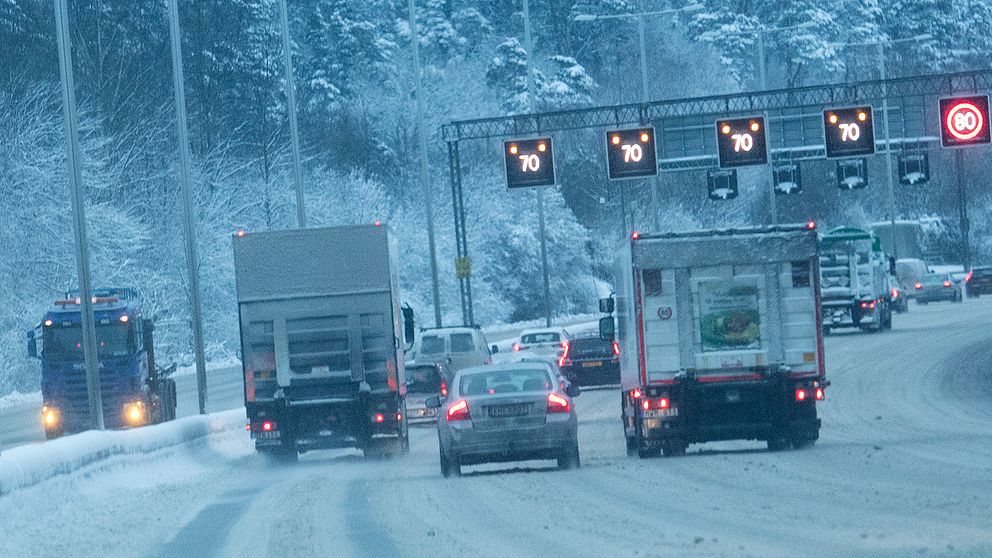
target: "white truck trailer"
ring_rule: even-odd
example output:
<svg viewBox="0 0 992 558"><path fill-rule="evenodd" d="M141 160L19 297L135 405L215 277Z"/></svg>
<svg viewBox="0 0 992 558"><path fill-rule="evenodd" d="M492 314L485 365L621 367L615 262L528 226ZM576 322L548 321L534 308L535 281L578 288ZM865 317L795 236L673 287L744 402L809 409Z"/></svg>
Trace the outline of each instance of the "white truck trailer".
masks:
<svg viewBox="0 0 992 558"><path fill-rule="evenodd" d="M412 310L400 307L396 242L386 226L367 225L237 234L234 239L234 261L242 343L245 401L250 433L258 450L289 460L310 449L356 447L375 457L404 452L409 448L405 400L404 347L413 342L414 329Z"/></svg>
<svg viewBox="0 0 992 558"><path fill-rule="evenodd" d="M628 452L642 457L682 455L690 443L736 439L764 440L771 451L811 445L818 439L820 426L815 403L824 399L826 387L818 281L818 247L815 223L793 226L632 236L617 255L616 331L612 317L600 321L600 333L605 339L616 337L621 349L622 419Z"/></svg>

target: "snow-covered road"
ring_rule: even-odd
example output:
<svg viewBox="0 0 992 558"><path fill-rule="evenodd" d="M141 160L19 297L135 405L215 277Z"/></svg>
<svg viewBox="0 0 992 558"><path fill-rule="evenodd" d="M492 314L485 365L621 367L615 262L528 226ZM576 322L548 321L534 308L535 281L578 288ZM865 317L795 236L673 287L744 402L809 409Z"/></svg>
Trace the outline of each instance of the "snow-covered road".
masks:
<svg viewBox="0 0 992 558"><path fill-rule="evenodd" d="M438 471L436 434L428 427L413 430L410 455L395 461L366 461L353 451L308 453L295 466L272 466L255 454L243 431L229 431L148 455L114 458L0 498L0 555L161 556L529 556L550 554L570 556L777 556L814 555L831 556L992 556L992 299L913 308L910 314L896 317L895 331L878 335L842 334L827 338L828 400L821 408L824 423L821 440L812 449L769 454L760 443L740 442L692 446L685 458L644 460L626 457L618 417L619 398L615 391L586 391L577 400L583 468L561 473L545 462L468 468L464 478L442 479Z"/></svg>

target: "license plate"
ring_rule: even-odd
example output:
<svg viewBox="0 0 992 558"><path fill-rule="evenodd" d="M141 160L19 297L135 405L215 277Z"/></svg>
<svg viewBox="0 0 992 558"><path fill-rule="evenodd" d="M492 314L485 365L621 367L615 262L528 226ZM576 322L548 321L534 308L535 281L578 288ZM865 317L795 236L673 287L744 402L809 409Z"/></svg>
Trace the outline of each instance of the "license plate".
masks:
<svg viewBox="0 0 992 558"><path fill-rule="evenodd" d="M604 364L600 361L592 361L588 362L584 362L582 363L582 367L586 368L591 367L599 367L603 365Z"/></svg>
<svg viewBox="0 0 992 558"><path fill-rule="evenodd" d="M490 417L498 418L519 416L526 415L530 406L529 404L515 404L511 405L502 405L489 407L489 413Z"/></svg>
<svg viewBox="0 0 992 558"><path fill-rule="evenodd" d="M257 439L277 439L281 437L281 431L271 431L269 432L257 432Z"/></svg>

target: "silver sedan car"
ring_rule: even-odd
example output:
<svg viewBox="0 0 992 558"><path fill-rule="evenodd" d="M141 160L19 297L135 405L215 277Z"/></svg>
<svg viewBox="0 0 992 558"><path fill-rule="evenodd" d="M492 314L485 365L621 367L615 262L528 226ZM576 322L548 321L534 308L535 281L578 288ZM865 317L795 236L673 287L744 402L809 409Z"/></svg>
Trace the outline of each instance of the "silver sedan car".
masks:
<svg viewBox="0 0 992 558"><path fill-rule="evenodd" d="M578 468L580 464L577 436L577 419L572 398L578 395L580 389L556 377L551 367L541 363L519 362L463 369L456 374L449 389L447 398L429 398L425 404L442 410L438 414L438 427L441 471L443 476L461 475L461 466L493 462L504 462L537 459L556 459L560 469Z"/></svg>

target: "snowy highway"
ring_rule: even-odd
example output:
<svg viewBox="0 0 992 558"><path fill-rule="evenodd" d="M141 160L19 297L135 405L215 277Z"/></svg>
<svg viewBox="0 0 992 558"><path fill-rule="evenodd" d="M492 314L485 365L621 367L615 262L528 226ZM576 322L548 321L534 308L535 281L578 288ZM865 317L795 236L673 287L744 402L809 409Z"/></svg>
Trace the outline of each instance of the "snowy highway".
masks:
<svg viewBox="0 0 992 558"><path fill-rule="evenodd" d="M585 392L577 399L583 467L576 471L557 471L550 462L468 468L465 478L443 479L439 473L436 435L431 427L412 430L410 455L393 461L367 461L354 451L312 452L292 466L273 466L254 452L244 431L232 430L146 456L113 458L2 497L0 555L161 556L528 556L549 553L570 556L780 556L803 555L842 556L992 556L992 419L992 300L983 299L959 305L913 306L910 314L897 316L894 331L881 334L835 334L826 339L828 378L833 383L821 408L823 427L820 441L810 449L769 454L761 442L732 442L691 446L684 458L640 460L626 456L619 421L619 397L614 390Z"/></svg>

